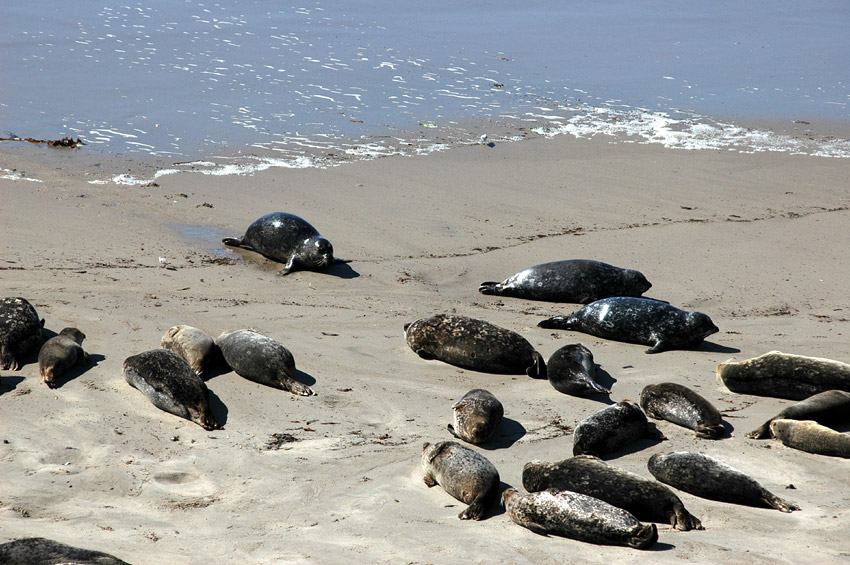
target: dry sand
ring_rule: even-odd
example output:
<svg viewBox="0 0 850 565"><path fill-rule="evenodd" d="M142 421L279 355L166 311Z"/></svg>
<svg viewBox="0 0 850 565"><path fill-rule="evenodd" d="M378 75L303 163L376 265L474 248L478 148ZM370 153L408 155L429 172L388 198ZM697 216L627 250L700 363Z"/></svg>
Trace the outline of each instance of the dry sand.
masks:
<svg viewBox="0 0 850 565"><path fill-rule="evenodd" d="M773 440L749 440L745 435L790 402L731 393L714 377L717 364L774 350L850 361L848 287L850 267L850 178L847 160L773 154L667 150L654 146L559 138L463 148L422 157L381 159L322 170L271 170L251 176L213 177L188 173L161 178L159 187L93 185L68 171L65 156L53 167L26 161L26 151L0 154L0 166L22 170L46 182L0 180L3 255L0 259L0 295L28 297L53 333L75 325L89 336L84 345L95 361L51 391L41 381L33 358L18 372L3 371L0 392L0 542L34 535L108 552L135 564L327 562L452 563L647 562L799 563L847 561L846 525L850 519L848 461L795 451ZM680 493L686 507L704 523L705 531L679 532L659 523L659 543L649 552L539 536L512 523L500 508L482 523L457 520L462 506L439 487L424 486L419 461L423 441L447 440L452 404L471 388L488 388L504 403L506 419L497 438L480 450L496 465L504 483L521 489L521 466L532 459L556 461L572 455L572 427L606 404L559 394L546 381L468 371L418 357L404 344L403 324L439 312L454 312L487 320L525 335L546 358L566 343L585 343L613 384L611 400L636 399L646 384L669 380L691 386L720 408L733 433L720 441L696 439L691 431L659 421L667 442L643 441L607 460L649 478L645 463L656 451L691 450L717 456L803 508L794 514L715 502ZM579 307L479 295L479 282L501 279L537 262L586 257L641 270L654 285L647 295L709 314L721 330L697 350L646 355L644 347L536 327L538 320ZM121 378L124 358L158 346L162 334L175 324L192 324L215 336L228 329L255 328L289 346L315 397L301 398L226 373L207 381L222 431L211 432L159 410ZM278 209L308 218L350 263L325 273L303 272L277 277L280 266L249 252L222 250L221 236L240 235L255 218ZM159 256L167 257L174 269L159 268Z"/></svg>

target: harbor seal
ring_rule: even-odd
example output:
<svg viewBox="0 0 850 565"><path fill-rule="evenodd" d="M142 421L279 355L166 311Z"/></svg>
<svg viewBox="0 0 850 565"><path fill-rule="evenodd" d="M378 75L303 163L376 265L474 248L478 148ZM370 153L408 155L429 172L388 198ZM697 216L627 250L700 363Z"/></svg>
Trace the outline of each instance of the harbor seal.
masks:
<svg viewBox="0 0 850 565"><path fill-rule="evenodd" d="M850 393L838 390L829 390L812 396L804 400L789 406L758 428L747 434L747 438L764 439L772 437L770 427L771 422L778 419L812 420L824 425L839 425L850 424Z"/></svg>
<svg viewBox="0 0 850 565"><path fill-rule="evenodd" d="M648 469L656 479L678 489L703 498L724 502L760 507L771 507L786 513L801 509L798 505L780 498L770 492L759 483L742 472L714 458L704 454L687 452L671 452L665 454L657 453L649 459Z"/></svg>
<svg viewBox="0 0 850 565"><path fill-rule="evenodd" d="M793 400L803 400L815 394L829 390L841 390L850 392L850 364L829 359L803 356L772 351L757 357L737 362L731 359L717 366L716 374L730 391L738 393L781 398Z"/></svg>
<svg viewBox="0 0 850 565"><path fill-rule="evenodd" d="M503 405L493 394L486 390L480 389L473 389L467 393L457 402L452 406L453 412L453 424L447 424L448 431L458 438L473 444L481 444L490 439L496 432L501 422L504 412Z"/></svg>
<svg viewBox="0 0 850 565"><path fill-rule="evenodd" d="M653 524L642 524L630 513L598 499L575 492L552 489L521 495L514 488L507 488L501 496L507 512L513 522L539 534L546 535L556 535L589 543L627 546L639 549L645 549L652 546L658 539L657 527Z"/></svg>
<svg viewBox="0 0 850 565"><path fill-rule="evenodd" d="M405 338L410 348L421 357L425 359L435 359L457 366L482 372L516 374L524 372L534 378L546 378L546 368L544 359L527 340L517 333L500 327L485 321L458 315L438 314L427 318L423 318L405 326Z"/></svg>
<svg viewBox="0 0 850 565"><path fill-rule="evenodd" d="M640 396L640 405L647 415L656 419L666 420L675 424L694 430L697 437L713 439L721 437L725 434L725 430L720 413L710 402L693 390L677 383L665 382L644 387Z"/></svg>
<svg viewBox="0 0 850 565"><path fill-rule="evenodd" d="M785 446L815 454L846 458L850 458L850 435L836 431L811 420L777 419L769 423L772 436L779 439Z"/></svg>
<svg viewBox="0 0 850 565"><path fill-rule="evenodd" d="M689 513L680 499L666 486L658 482L612 466L593 456L581 455L555 463L532 461L524 466L522 476L523 487L530 492L552 489L576 492L599 499L633 514L638 520L667 523L679 530L703 529L700 520Z"/></svg>
<svg viewBox="0 0 850 565"><path fill-rule="evenodd" d="M90 360L89 356L83 349L81 345L86 336L78 329L73 327L63 328L59 334L46 341L40 349L38 357L39 371L46 385L54 389L57 385L55 379L64 374L72 367L79 362L88 364Z"/></svg>
<svg viewBox="0 0 850 565"><path fill-rule="evenodd" d="M646 298L628 297L613 297L596 301L585 306L569 316L557 316L541 321L539 327L578 331L606 339L647 345L652 346L645 352L656 353L672 349L684 349L696 347L708 336L719 331L708 315L700 312L683 311L665 302Z"/></svg>
<svg viewBox="0 0 850 565"><path fill-rule="evenodd" d="M305 220L295 215L282 212L274 212L263 216L252 223L241 238L229 237L223 238L222 242L226 245L255 251L270 259L285 264L284 268L278 273L284 276L297 268L304 270L320 270L334 263L345 263L350 261L333 257L333 245L319 234L317 230Z"/></svg>
<svg viewBox="0 0 850 565"><path fill-rule="evenodd" d="M207 430L222 429L209 408L209 391L202 379L196 374L184 359L172 351L161 349L155 349L128 357L123 364L124 379L132 386L141 392L158 408L196 423Z"/></svg>
<svg viewBox="0 0 850 565"><path fill-rule="evenodd" d="M20 369L26 356L35 351L42 342L42 328L45 320L40 320L35 309L26 299L19 297L8 297L0 300L0 369L16 371Z"/></svg>
<svg viewBox="0 0 850 565"><path fill-rule="evenodd" d="M626 401L622 401L614 405L608 406L581 421L575 428L573 436L574 441L573 454L578 455L586 454L600 457L620 449L633 442L643 438L666 439L661 433L651 428L644 414L636 404Z"/></svg>
<svg viewBox="0 0 850 565"><path fill-rule="evenodd" d="M164 334L161 340L161 347L173 351L185 359L199 376L203 376L205 372L211 369L220 358L220 351L212 338L202 330L188 325L179 325L171 328Z"/></svg>
<svg viewBox="0 0 850 565"><path fill-rule="evenodd" d="M554 388L562 393L582 397L598 394L610 394L611 391L601 386L595 381L596 369L592 352L581 344L570 344L562 347L554 352L547 362L547 378Z"/></svg>
<svg viewBox="0 0 850 565"><path fill-rule="evenodd" d="M293 378L296 373L295 361L290 351L279 342L250 329L242 329L227 333L223 333L215 340L225 361L237 374L251 381L287 391L300 396L310 396L315 394L311 388Z"/></svg>
<svg viewBox="0 0 850 565"><path fill-rule="evenodd" d="M593 260L576 259L545 263L533 266L517 273L501 282L485 282L480 285L479 292L486 295L494 295L553 302L586 303L613 296L640 296L652 286L642 273L635 270L621 268Z"/></svg>
<svg viewBox="0 0 850 565"><path fill-rule="evenodd" d="M482 520L499 495L500 479L498 471L488 459L474 450L452 441L444 441L434 444L424 443L421 464L424 473L423 481L429 488L439 484L449 494L458 500L470 505L457 516L463 520L467 519Z"/></svg>
<svg viewBox="0 0 850 565"><path fill-rule="evenodd" d="M129 565L129 564L111 555L98 551L82 549L44 538L24 538L0 544L0 562L4 565L55 565L59 564L76 565Z"/></svg>

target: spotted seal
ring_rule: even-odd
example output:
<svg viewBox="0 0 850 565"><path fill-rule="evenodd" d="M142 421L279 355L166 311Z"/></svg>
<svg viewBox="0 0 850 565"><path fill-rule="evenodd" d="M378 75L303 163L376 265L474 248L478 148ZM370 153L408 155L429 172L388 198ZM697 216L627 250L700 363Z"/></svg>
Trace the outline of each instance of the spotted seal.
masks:
<svg viewBox="0 0 850 565"><path fill-rule="evenodd" d="M124 561L103 552L79 548L44 538L36 537L34 538L24 538L0 544L0 563L7 565L54 565L58 564L77 565L129 565Z"/></svg>
<svg viewBox="0 0 850 565"><path fill-rule="evenodd" d="M546 368L544 359L527 340L517 333L484 321L464 316L447 314L438 314L427 318L423 318L406 325L404 329L407 343L412 350L424 359L435 359L457 366L482 372L516 374L524 372L534 378L546 378Z"/></svg>
<svg viewBox="0 0 850 565"><path fill-rule="evenodd" d="M647 415L656 419L666 420L675 424L694 430L697 437L713 439L721 437L725 434L725 429L720 412L707 400L692 389L676 383L666 382L645 386L640 395L640 405Z"/></svg>
<svg viewBox="0 0 850 565"><path fill-rule="evenodd" d="M622 401L616 404L603 408L580 422L575 428L573 436L574 441L573 454L578 455L586 454L600 457L618 450L633 442L643 438L660 439L665 439L664 436L650 426L644 414L636 404L626 401Z"/></svg>
<svg viewBox="0 0 850 565"><path fill-rule="evenodd" d="M839 425L850 424L850 393L838 390L829 390L812 396L804 400L789 406L758 428L747 434L747 438L762 439L771 437L770 423L778 419L812 420L824 425Z"/></svg>
<svg viewBox="0 0 850 565"><path fill-rule="evenodd" d="M595 381L596 369L592 352L586 347L581 344L568 344L555 351L547 362L547 377L551 385L561 393L583 397L595 394L610 394L611 391L601 386Z"/></svg>
<svg viewBox="0 0 850 565"><path fill-rule="evenodd" d="M197 423L208 431L221 428L211 411L209 403L209 391L204 382L184 359L172 351L163 349L155 349L128 357L123 364L124 379L132 386L144 394L154 405L162 410Z"/></svg>
<svg viewBox="0 0 850 565"><path fill-rule="evenodd" d="M594 544L620 545L641 549L650 548L658 539L657 527L653 524L642 524L630 513L598 499L579 493L553 489L521 495L514 488L508 488L503 492L502 499L507 512L512 521L536 533L544 535L556 535Z"/></svg>
<svg viewBox="0 0 850 565"><path fill-rule="evenodd" d="M199 376L203 376L205 372L212 368L220 358L220 351L212 338L202 330L188 325L179 325L170 328L163 336L160 343L162 348L173 351L185 359Z"/></svg>
<svg viewBox="0 0 850 565"><path fill-rule="evenodd" d="M78 362L87 364L91 361L89 356L83 349L81 345L86 336L78 329L74 327L66 327L58 334L45 342L40 349L38 357L39 371L46 385L51 388L55 388L57 384L55 379L64 374Z"/></svg>
<svg viewBox="0 0 850 565"><path fill-rule="evenodd" d="M479 453L456 442L444 441L434 444L424 443L421 464L424 473L423 480L428 487L432 487L439 483L448 494L470 506L457 516L461 519L482 520L499 495L500 479L498 471L488 459Z"/></svg>
<svg viewBox="0 0 850 565"><path fill-rule="evenodd" d="M630 297L614 297L598 300L583 307L569 316L555 316L538 323L539 327L578 331L606 339L652 346L645 352L656 353L672 349L684 349L696 347L708 336L719 331L708 315L700 312L684 311L665 302L646 298Z"/></svg>
<svg viewBox="0 0 850 565"><path fill-rule="evenodd" d="M835 430L811 420L777 419L770 422L771 435L781 441L785 446L815 454L846 458L850 458L850 435Z"/></svg>
<svg viewBox="0 0 850 565"><path fill-rule="evenodd" d="M326 239L311 225L299 216L282 212L273 212L263 216L252 223L241 238L229 237L223 238L222 242L226 245L255 251L270 259L285 264L284 268L279 273L284 276L297 268L304 270L320 270L334 263L344 263L349 261L333 257L333 245Z"/></svg>
<svg viewBox="0 0 850 565"><path fill-rule="evenodd" d="M621 268L595 260L573 259L540 264L528 268L515 274L501 282L485 282L480 285L479 292L486 295L494 295L553 302L588 303L604 298L615 296L639 296L653 286L640 271Z"/></svg>
<svg viewBox="0 0 850 565"><path fill-rule="evenodd" d="M800 509L798 505L780 498L770 492L756 481L742 472L708 455L688 452L655 453L649 460L648 468L652 475L660 481L678 489L703 498L725 502L760 507L771 507L786 513Z"/></svg>
<svg viewBox="0 0 850 565"><path fill-rule="evenodd" d="M35 309L26 299L19 297L8 297L0 300L0 369L16 371L20 369L26 356L35 351L42 344L42 328L45 320L40 320Z"/></svg>
<svg viewBox="0 0 850 565"><path fill-rule="evenodd" d="M537 461L527 462L522 471L522 486L529 492L543 491L551 488L576 492L596 498L629 512L642 521L668 523L679 530L703 529L700 521L686 510L683 503L669 488L658 482L610 465L593 456L581 455L563 461L552 463Z"/></svg>
<svg viewBox="0 0 850 565"><path fill-rule="evenodd" d="M841 390L850 392L850 364L829 359L787 354L777 351L772 351L757 357L737 362L731 359L717 366L716 374L730 391L738 393L774 397L795 400L802 400L815 394L829 390Z"/></svg>
<svg viewBox="0 0 850 565"><path fill-rule="evenodd" d="M493 394L486 390L480 389L473 389L467 393L457 402L452 406L453 414L453 424L447 424L448 431L458 438L473 444L481 444L490 439L496 432L501 422L504 412L503 405Z"/></svg>
<svg viewBox="0 0 850 565"><path fill-rule="evenodd" d="M293 378L296 373L295 361L290 351L279 342L250 329L242 329L227 333L223 333L215 340L225 361L237 374L251 381L287 391L300 396L310 396L315 394L311 388Z"/></svg>

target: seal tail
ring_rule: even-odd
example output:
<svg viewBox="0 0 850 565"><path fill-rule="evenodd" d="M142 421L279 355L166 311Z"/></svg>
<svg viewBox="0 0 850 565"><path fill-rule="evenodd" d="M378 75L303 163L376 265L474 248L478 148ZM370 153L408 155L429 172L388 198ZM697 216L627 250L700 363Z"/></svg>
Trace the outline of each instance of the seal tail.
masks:
<svg viewBox="0 0 850 565"><path fill-rule="evenodd" d="M558 315L541 321L538 323L538 327L550 329L571 329L572 324L571 320L571 316Z"/></svg>
<svg viewBox="0 0 850 565"><path fill-rule="evenodd" d="M653 524L643 524L638 530L627 542L629 546L639 549L645 549L650 547L657 542L658 536L657 527Z"/></svg>
<svg viewBox="0 0 850 565"><path fill-rule="evenodd" d="M547 370L544 358L538 351L534 351L532 355L533 364L526 369L526 374L532 378L541 379L547 379Z"/></svg>
<svg viewBox="0 0 850 565"><path fill-rule="evenodd" d="M501 295L502 293L501 283L491 281L480 283L478 291L483 294L488 295Z"/></svg>

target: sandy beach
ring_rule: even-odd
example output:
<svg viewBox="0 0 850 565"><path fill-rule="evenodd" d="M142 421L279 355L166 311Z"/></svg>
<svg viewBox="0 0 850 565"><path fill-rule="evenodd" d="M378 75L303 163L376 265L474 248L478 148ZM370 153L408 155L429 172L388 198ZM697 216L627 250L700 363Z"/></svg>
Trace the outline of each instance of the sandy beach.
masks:
<svg viewBox="0 0 850 565"><path fill-rule="evenodd" d="M751 440L744 435L792 402L731 393L714 375L717 364L777 350L850 362L850 313L847 298L850 264L850 178L847 160L784 154L670 150L657 146L562 137L459 148L420 157L392 157L322 169L272 169L249 176L213 176L185 173L160 178L157 186L93 185L72 169L67 149L44 161L0 146L0 165L44 182L0 179L3 252L0 262L0 296L25 296L45 320L46 336L75 325L88 336L83 345L93 358L51 390L42 382L33 356L21 370L0 373L0 542L34 535L110 553L133 564L282 563L553 563L557 562L760 563L840 562L850 558L844 535L850 516L848 461L796 451L774 440ZM605 459L650 479L645 463L655 452L683 450L707 453L747 473L772 492L801 506L795 513L714 502L676 491L706 530L681 532L659 523L659 541L649 552L539 536L513 523L499 507L483 522L459 521L462 505L439 487L426 488L419 463L423 442L447 441L452 404L473 387L493 391L506 409L497 438L477 449L495 464L505 485L521 489L521 467L530 460L557 461L571 456L574 425L607 403L560 394L546 380L474 372L417 357L403 340L403 324L444 311L486 320L524 335L547 359L558 347L579 341L591 349L615 400L636 400L645 385L670 380L693 388L721 409L731 435L708 441L666 421L655 422L667 441L644 440ZM536 327L541 319L580 307L480 295L477 286L539 263L570 258L594 259L642 271L653 285L646 295L710 315L720 330L696 350L645 354L645 347ZM225 372L208 379L215 414L225 429L213 432L159 410L121 377L124 358L157 347L166 329L179 323L195 326L213 335L250 327L287 345L314 397L296 397ZM352 261L327 271L276 275L281 266L254 253L222 248L221 237L241 234L253 220L271 211L287 211L305 218L333 243L336 255Z"/></svg>

